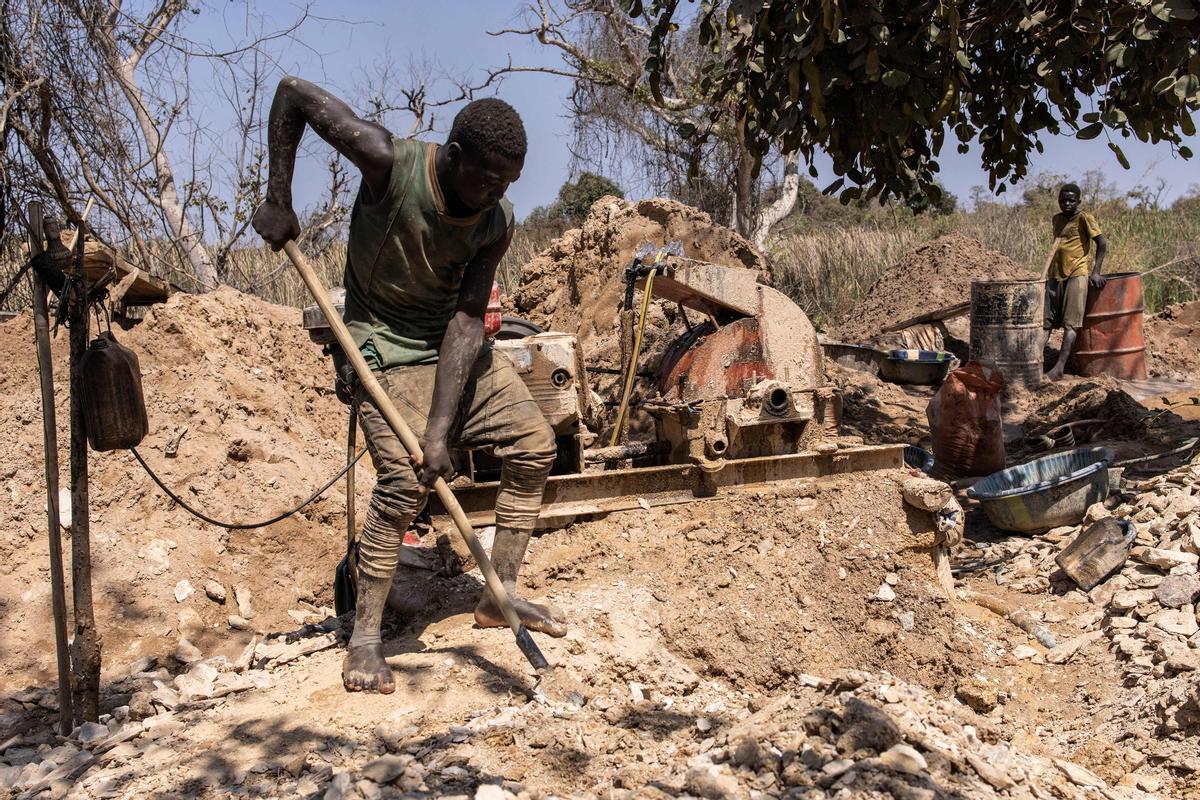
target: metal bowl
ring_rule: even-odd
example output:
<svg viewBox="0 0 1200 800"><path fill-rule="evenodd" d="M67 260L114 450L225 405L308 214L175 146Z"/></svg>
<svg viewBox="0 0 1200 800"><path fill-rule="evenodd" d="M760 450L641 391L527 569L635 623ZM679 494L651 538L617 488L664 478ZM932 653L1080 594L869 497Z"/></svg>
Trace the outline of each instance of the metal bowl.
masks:
<svg viewBox="0 0 1200 800"><path fill-rule="evenodd" d="M1108 466L1115 458L1113 451L1105 447L1084 447L1044 457L994 473L977 482L967 490L968 496L978 501L993 525L1000 529L1028 533L1043 532L1059 526L1078 524L1090 506L1105 499L1109 492Z"/></svg>

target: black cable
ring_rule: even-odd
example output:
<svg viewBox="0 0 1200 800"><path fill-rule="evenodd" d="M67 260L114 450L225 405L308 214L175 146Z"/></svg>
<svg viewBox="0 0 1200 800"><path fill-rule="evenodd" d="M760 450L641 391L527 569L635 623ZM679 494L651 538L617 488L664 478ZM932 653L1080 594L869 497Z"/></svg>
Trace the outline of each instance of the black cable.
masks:
<svg viewBox="0 0 1200 800"><path fill-rule="evenodd" d="M298 512L315 500L342 477L360 460L367 451L364 447L357 455L314 493L295 508L262 522L250 523L228 523L217 520L192 507L170 489L165 484L149 466L134 447L129 450L141 466L164 493L188 512L205 522L229 530L243 530L269 526L278 522Z"/></svg>

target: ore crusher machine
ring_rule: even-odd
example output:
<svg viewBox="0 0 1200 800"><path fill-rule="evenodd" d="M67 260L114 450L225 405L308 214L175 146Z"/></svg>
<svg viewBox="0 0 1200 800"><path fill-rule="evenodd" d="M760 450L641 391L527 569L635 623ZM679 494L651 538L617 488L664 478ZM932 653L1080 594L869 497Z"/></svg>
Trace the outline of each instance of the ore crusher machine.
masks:
<svg viewBox="0 0 1200 800"><path fill-rule="evenodd" d="M652 276L640 257L626 271L629 287L678 304L692 324L663 350L656 375L637 406L654 420L653 437L604 446L584 423L595 401L576 337L561 332L541 332L523 320L507 317L491 346L511 359L558 438L559 455L546 488L539 526L552 527L578 517L713 498L775 481L903 467L903 445L862 445L857 439L839 438L840 393L825 383L820 343L811 322L797 305L778 290L758 282L758 273L669 255L654 263ZM492 525L499 465L486 452L464 451L455 454L458 475L451 485L474 526ZM316 307L305 310L304 323L314 341L324 342L324 321ZM443 512L432 499L434 518Z"/></svg>

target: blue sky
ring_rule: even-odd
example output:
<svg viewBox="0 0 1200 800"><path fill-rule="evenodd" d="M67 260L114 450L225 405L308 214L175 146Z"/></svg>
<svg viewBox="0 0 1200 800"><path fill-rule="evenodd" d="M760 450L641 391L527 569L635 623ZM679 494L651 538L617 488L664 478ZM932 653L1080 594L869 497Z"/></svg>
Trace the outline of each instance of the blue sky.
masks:
<svg viewBox="0 0 1200 800"><path fill-rule="evenodd" d="M517 65L559 65L558 54L527 38L509 35L494 38L486 32L514 24L524 4L497 0L315 0L307 5L313 16L299 32L299 43L290 44L279 55L278 67L324 85L350 99L361 91L366 71L389 57L402 70L410 61L431 63L435 69L472 79L510 59ZM561 184L570 176L570 124L565 111L570 82L565 78L536 74L517 74L506 78L495 94L513 104L524 118L531 145L523 176L508 192L519 217L553 200ZM1131 170L1121 169L1102 138L1086 143L1063 136L1045 139L1045 153L1032 160L1031 175L1041 171L1077 174L1100 167L1122 191L1162 178L1168 183L1164 198L1169 201L1200 182L1200 162L1176 159L1167 147L1142 144L1133 139L1119 140L1131 164ZM261 16L266 28L281 27L297 16L303 5L293 0L247 3L242 0L218 0L187 20L184 32L191 38L220 48L244 34L247 13ZM947 187L966 203L974 186L987 184L975 152L959 156L950 144L943 150L942 177ZM294 190L298 208L314 201L326 178L317 156L307 155L298 162ZM456 108L448 108L438 115L438 132L443 135ZM820 159L818 186L834 179ZM202 103L213 95L195 91L193 102ZM1190 147L1200 153L1200 138L1191 136ZM214 102L215 114L223 113Z"/></svg>

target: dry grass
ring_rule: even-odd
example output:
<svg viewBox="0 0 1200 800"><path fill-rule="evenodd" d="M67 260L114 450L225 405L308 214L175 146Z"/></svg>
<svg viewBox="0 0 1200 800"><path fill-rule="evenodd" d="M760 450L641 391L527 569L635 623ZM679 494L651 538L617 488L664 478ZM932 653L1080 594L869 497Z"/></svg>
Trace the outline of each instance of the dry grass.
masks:
<svg viewBox="0 0 1200 800"><path fill-rule="evenodd" d="M901 214L876 214L814 230L810 224L802 232L786 234L773 240L768 248L776 285L799 303L818 325L847 315L880 274L914 246L952 231L967 235L1038 273L1043 267L1050 243L1050 208L988 204L975 212L928 218ZM1182 256L1200 256L1200 211L1196 208L1147 210L1130 208L1113 200L1094 209L1110 244L1104 272L1141 272ZM1168 304L1200 298L1200 264L1193 260L1148 276L1144 284L1146 312L1155 313Z"/></svg>

